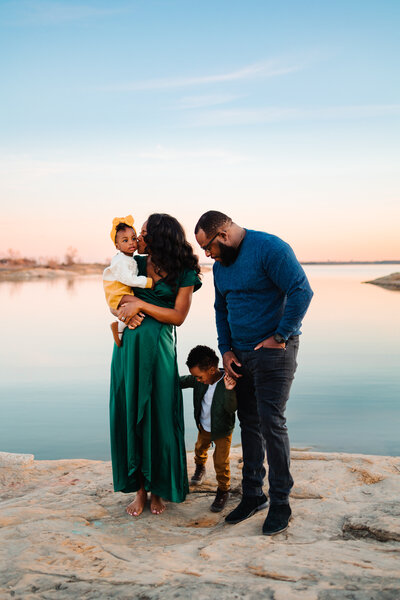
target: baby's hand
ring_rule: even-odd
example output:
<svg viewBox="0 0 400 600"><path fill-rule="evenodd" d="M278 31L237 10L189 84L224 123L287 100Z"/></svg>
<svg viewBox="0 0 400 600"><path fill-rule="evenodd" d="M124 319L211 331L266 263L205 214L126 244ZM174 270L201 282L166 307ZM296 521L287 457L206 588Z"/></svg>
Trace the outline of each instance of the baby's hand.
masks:
<svg viewBox="0 0 400 600"><path fill-rule="evenodd" d="M225 374L224 378L224 382L226 389L231 390L236 386L236 380L228 375L229 374Z"/></svg>

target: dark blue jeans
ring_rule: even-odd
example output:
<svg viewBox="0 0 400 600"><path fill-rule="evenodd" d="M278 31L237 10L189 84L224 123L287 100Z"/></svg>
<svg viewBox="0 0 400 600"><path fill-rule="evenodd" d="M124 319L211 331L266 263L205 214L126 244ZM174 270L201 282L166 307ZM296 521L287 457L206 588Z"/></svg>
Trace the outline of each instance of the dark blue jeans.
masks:
<svg viewBox="0 0 400 600"><path fill-rule="evenodd" d="M238 417L240 421L243 456L243 475L242 487L243 495L258 496L263 494L262 488L266 471L264 465L265 451L269 468L269 495L271 504L287 504L293 481L290 471L290 446L284 413L297 364L296 360L299 344L298 336L294 336L288 340L286 349L276 349L262 348L256 351L241 351L234 348L234 352L242 365L242 376L237 383Z"/></svg>

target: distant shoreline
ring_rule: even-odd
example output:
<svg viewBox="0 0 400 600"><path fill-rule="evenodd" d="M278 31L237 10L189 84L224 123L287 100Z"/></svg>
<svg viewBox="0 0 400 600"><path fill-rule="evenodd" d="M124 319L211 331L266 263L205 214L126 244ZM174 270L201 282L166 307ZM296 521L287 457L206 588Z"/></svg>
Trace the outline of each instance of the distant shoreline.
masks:
<svg viewBox="0 0 400 600"><path fill-rule="evenodd" d="M71 265L39 266L41 265L18 265L8 264L4 263L0 267L0 282L7 281L26 281L36 279L54 279L60 277L72 277L102 274L103 270L108 265L100 263L75 263ZM389 260L385 261L311 261L301 262L302 265L309 266L324 266L369 265L395 265L400 264L400 260ZM213 263L200 263L202 272L207 272L212 270Z"/></svg>
<svg viewBox="0 0 400 600"><path fill-rule="evenodd" d="M330 266L353 265L395 265L400 264L400 259L398 260L394 260L372 261L299 261L301 265L311 265ZM201 267L209 266L212 267L213 263L201 263Z"/></svg>
<svg viewBox="0 0 400 600"><path fill-rule="evenodd" d="M398 260L394 260L372 261L298 261L303 265L314 265L329 266L352 265L393 265L400 264L400 259ZM213 263L201 263L201 266L211 266L212 268Z"/></svg>
<svg viewBox="0 0 400 600"><path fill-rule="evenodd" d="M101 274L106 265L98 263L77 263L72 265L58 265L54 267L45 266L17 266L7 265L0 267L0 281L25 281L35 279L52 279L60 277L71 277L92 275Z"/></svg>
<svg viewBox="0 0 400 600"><path fill-rule="evenodd" d="M93 275L101 275L107 265L99 263L75 263L71 265L58 265L53 267L36 265L8 265L0 266L0 282L12 281L16 282L43 279L53 279L61 277L67 277L71 278L75 277ZM212 268L212 264L202 264L201 267L202 272L209 272Z"/></svg>
<svg viewBox="0 0 400 600"><path fill-rule="evenodd" d="M347 265L387 265L400 264L400 260L386 260L382 261L300 261L300 264L305 265L322 265L326 266Z"/></svg>

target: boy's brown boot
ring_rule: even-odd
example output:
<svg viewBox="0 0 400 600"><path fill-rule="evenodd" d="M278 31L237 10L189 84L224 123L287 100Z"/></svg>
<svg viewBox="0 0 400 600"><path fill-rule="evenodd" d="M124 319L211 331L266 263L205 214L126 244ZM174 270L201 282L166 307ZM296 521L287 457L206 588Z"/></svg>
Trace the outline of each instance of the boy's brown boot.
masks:
<svg viewBox="0 0 400 600"><path fill-rule="evenodd" d="M192 477L190 481L191 485L200 485L202 482L205 476L206 470L204 465L195 464L197 465L196 466L195 472Z"/></svg>
<svg viewBox="0 0 400 600"><path fill-rule="evenodd" d="M120 338L119 339L118 328L118 323L119 322L115 321L110 325L111 328L114 340L117 346L120 347L122 346L122 342Z"/></svg>
<svg viewBox="0 0 400 600"><path fill-rule="evenodd" d="M229 490L225 491L221 491L218 487L215 499L210 508L211 512L218 512L222 511L229 497Z"/></svg>

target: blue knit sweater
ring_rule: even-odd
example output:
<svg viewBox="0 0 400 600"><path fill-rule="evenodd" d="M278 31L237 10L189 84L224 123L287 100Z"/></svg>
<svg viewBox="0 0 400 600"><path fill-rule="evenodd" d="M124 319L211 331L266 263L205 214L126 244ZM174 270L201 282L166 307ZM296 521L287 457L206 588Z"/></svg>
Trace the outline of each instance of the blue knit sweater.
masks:
<svg viewBox="0 0 400 600"><path fill-rule="evenodd" d="M215 291L215 308L219 350L223 354L234 347L240 350L252 350L258 343L276 333L280 333L285 339L300 333L301 322L307 310L313 294L304 271L290 246L278 237L267 233L247 230L241 245L239 254L233 265L225 266L216 261L213 268Z"/></svg>

